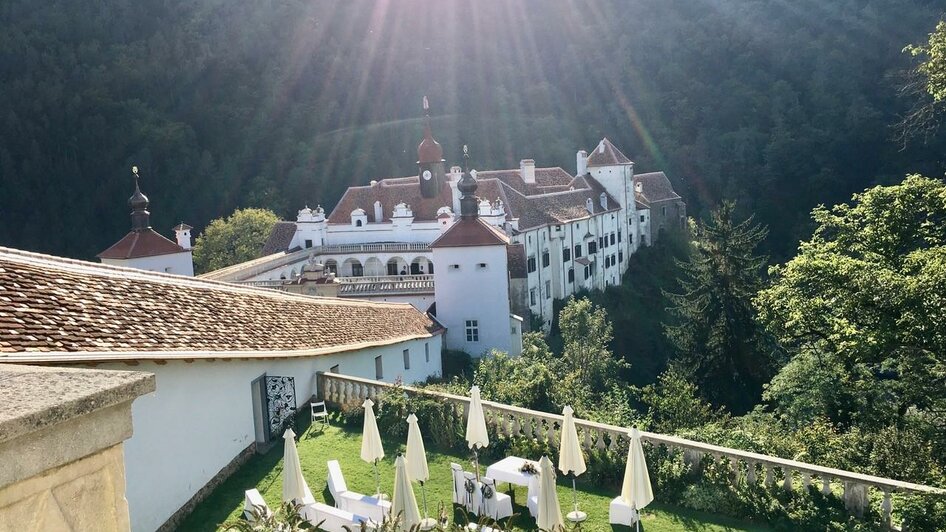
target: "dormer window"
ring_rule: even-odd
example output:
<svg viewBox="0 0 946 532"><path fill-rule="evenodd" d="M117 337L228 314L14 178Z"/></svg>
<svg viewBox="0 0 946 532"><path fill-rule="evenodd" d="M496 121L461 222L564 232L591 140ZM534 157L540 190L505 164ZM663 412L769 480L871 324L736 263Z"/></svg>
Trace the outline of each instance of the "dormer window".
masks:
<svg viewBox="0 0 946 532"><path fill-rule="evenodd" d="M586 208L589 213L594 213L594 211L593 202L591 198L587 198L586 201Z"/></svg>

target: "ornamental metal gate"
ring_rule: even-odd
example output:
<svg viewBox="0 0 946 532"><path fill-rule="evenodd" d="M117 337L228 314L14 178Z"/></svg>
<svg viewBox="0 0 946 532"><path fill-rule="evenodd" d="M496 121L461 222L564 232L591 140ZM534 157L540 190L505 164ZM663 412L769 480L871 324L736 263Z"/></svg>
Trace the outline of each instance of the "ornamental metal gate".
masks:
<svg viewBox="0 0 946 532"><path fill-rule="evenodd" d="M294 377L272 376L266 375L265 380L265 389L268 415L269 429L272 440L278 441L282 436L286 428L292 426L296 409L296 397L294 381Z"/></svg>

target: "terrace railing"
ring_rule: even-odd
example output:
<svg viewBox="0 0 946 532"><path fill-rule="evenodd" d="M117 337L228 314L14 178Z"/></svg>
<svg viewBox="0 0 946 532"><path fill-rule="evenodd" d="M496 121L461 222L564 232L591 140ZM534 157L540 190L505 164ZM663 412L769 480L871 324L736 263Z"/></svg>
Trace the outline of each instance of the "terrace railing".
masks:
<svg viewBox="0 0 946 532"><path fill-rule="evenodd" d="M654 445L681 451L684 461L697 470L704 459L714 460L730 469L732 482L760 483L771 487L778 481L785 490L793 490L796 485L820 487L823 494L831 494L837 488L849 512L856 516L862 516L870 503L869 490L873 489L882 494L880 509L887 526L891 525L892 493L919 494L943 494L944 490L928 486L842 470L650 432L641 432L642 440ZM489 401L482 401L487 423L496 433L506 437L521 436L555 444L559 441L563 416ZM340 405L360 404L366 397L376 401L384 391L396 388L394 384L331 373L317 373L317 389L322 399ZM586 450L624 451L629 444L629 428L622 427L575 418L580 440ZM469 397L404 386L400 388L403 393L427 396L457 405L458 413L469 408Z"/></svg>

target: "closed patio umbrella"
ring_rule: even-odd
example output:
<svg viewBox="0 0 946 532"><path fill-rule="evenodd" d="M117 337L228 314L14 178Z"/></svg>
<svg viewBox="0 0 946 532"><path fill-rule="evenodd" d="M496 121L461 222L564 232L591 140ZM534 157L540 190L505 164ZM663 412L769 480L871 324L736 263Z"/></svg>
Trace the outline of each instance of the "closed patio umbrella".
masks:
<svg viewBox="0 0 946 532"><path fill-rule="evenodd" d="M539 462L539 478L538 505L536 523L540 530L549 531L560 531L564 528L555 480L554 466L547 456L543 456Z"/></svg>
<svg viewBox="0 0 946 532"><path fill-rule="evenodd" d="M573 416L573 409L569 406L565 406L563 410L564 419L561 430L561 440L559 450L559 459L558 468L565 474L572 473L573 496L574 510L567 515L568 520L575 522L583 521L587 517L585 513L579 511L577 502L576 477L587 471Z"/></svg>
<svg viewBox="0 0 946 532"><path fill-rule="evenodd" d="M647 506L654 499L648 471L638 429L633 427L630 433L630 443L625 473L622 488L621 497L627 504L631 505L638 514L637 527L639 531L639 510Z"/></svg>
<svg viewBox="0 0 946 532"><path fill-rule="evenodd" d="M410 462L403 456L399 455L395 462L395 479L391 510L391 519L397 519L396 530L407 531L421 523L421 519L408 471Z"/></svg>
<svg viewBox="0 0 946 532"><path fill-rule="evenodd" d="M422 488L424 508L424 518L421 523L421 529L426 530L432 528L436 525L435 520L427 517L427 506L425 484L429 477L429 473L425 448L417 417L412 412L407 419L409 425L406 450L407 470L407 474L410 480L419 482Z"/></svg>
<svg viewBox="0 0 946 532"><path fill-rule="evenodd" d="M284 437L283 484L282 499L284 502L295 501L304 504L315 501L303 476L301 465L295 441L295 434L290 427L285 431Z"/></svg>
<svg viewBox="0 0 946 532"><path fill-rule="evenodd" d="M361 452L360 457L365 461L373 464L375 470L377 485L377 494L380 498L381 493L380 476L378 470L378 461L384 457L384 452L379 431L373 409L374 403L369 398L364 401L363 406L365 410L364 419Z"/></svg>
<svg viewBox="0 0 946 532"><path fill-rule="evenodd" d="M480 391L478 386L473 386L470 391L471 400L468 414L465 437L469 447L474 453L474 459L476 471L476 479L479 480L478 459L478 449L489 446L489 441L483 408L480 397Z"/></svg>

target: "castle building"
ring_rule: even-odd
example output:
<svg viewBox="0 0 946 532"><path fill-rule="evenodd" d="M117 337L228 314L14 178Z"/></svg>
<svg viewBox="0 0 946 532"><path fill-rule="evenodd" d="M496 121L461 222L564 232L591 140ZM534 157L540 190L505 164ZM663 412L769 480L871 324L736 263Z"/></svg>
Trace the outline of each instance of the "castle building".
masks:
<svg viewBox="0 0 946 532"><path fill-rule="evenodd" d="M418 149L417 175L379 180L348 188L329 215L320 207L300 210L296 221L278 222L264 247L262 258L206 274L205 278L281 289L301 274L305 263L318 262L338 277L340 298L354 297L411 303L421 310L436 309L439 320L452 302L441 299L461 292L441 283L469 282L476 271L463 270L462 264L441 258L459 253L458 236L479 240L485 232L470 230L462 211L465 196L468 208L476 211L476 228L486 224L505 236L505 288L510 313L522 318L524 326L537 322L547 331L553 318L553 302L583 290L602 290L621 281L631 254L659 239L664 232L685 227L686 207L663 171L635 175L633 162L605 137L589 152L578 150L574 175L559 167L537 167L533 159L521 159L518 169L470 171L476 195L465 194L461 186L467 175L458 165L446 169L441 145L434 139L428 114ZM490 346L468 340L464 319L461 334L457 322L447 326L446 344L449 348L466 350L476 357ZM515 345L512 325L505 325L509 345ZM494 310L497 316L509 315L501 304ZM460 265L452 278L444 268ZM459 232L451 231L458 223L467 228ZM441 245L450 242L446 256Z"/></svg>
<svg viewBox="0 0 946 532"><path fill-rule="evenodd" d="M174 228L177 242L172 241L153 230L150 224L149 200L139 189L137 167L132 167L135 178L135 191L128 201L131 212L132 230L117 242L97 255L103 264L188 276L194 275L190 235L191 226L181 223Z"/></svg>

